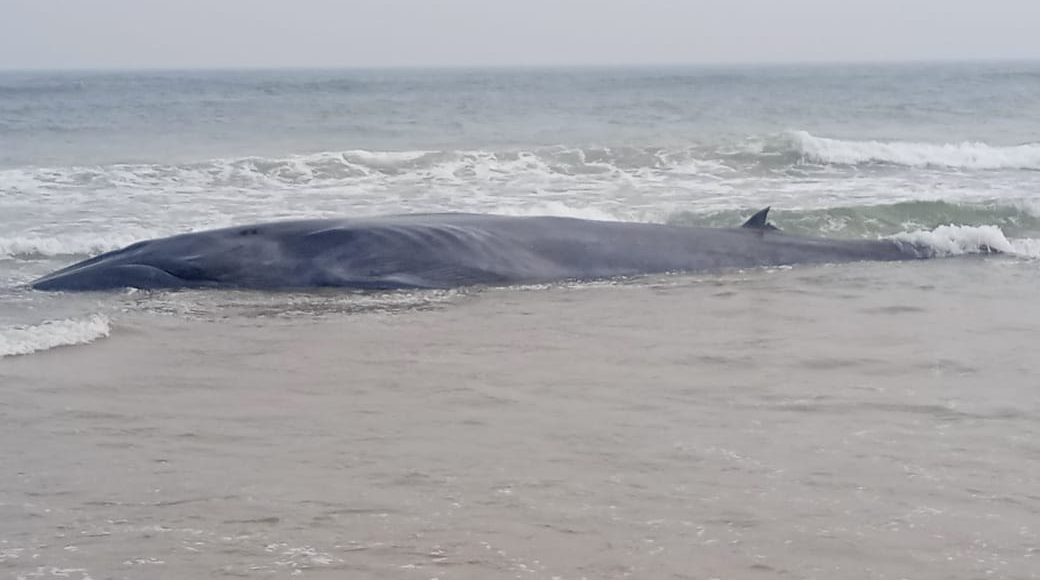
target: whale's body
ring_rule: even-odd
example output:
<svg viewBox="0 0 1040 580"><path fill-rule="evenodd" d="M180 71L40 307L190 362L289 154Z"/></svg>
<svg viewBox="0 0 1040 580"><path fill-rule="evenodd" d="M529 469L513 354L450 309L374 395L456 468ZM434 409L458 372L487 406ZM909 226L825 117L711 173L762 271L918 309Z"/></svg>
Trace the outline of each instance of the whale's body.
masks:
<svg viewBox="0 0 1040 580"><path fill-rule="evenodd" d="M199 288L281 289L331 287L363 289L448 288L475 285L503 285L598 279L668 272L692 272L785 265L876 260L907 260L928 257L930 253L911 244L889 240L840 240L786 235L766 223L766 208L741 228L712 228L598 221L557 217L522 217L467 214L433 214L278 222L197 232L145 241L80 262L39 279L32 284L35 289L79 291L132 287L146 289Z"/></svg>

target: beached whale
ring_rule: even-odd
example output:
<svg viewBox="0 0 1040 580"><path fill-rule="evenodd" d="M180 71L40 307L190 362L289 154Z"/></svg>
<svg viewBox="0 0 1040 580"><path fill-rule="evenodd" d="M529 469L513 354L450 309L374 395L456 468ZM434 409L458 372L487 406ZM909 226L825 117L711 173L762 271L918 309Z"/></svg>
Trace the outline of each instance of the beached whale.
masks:
<svg viewBox="0 0 1040 580"><path fill-rule="evenodd" d="M558 217L522 217L468 214L434 214L277 222L197 232L141 242L77 263L36 280L31 286L40 290L90 291L129 287L145 289L201 288L281 289L331 287L361 289L448 288L475 285L501 285L599 279L668 272L691 272L784 265L879 260L914 260L934 255L928 248L897 240L839 240L783 234L767 222L768 207L737 228L713 228L600 221Z"/></svg>

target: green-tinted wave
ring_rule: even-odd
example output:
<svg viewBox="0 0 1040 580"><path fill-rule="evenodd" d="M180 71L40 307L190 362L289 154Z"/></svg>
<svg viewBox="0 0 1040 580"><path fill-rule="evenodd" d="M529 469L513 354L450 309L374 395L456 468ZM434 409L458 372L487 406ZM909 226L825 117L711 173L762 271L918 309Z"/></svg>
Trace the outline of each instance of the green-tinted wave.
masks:
<svg viewBox="0 0 1040 580"><path fill-rule="evenodd" d="M798 234L856 238L881 236L922 229L930 230L942 225L966 225L970 226L993 225L1000 227L1009 237L1040 237L1040 217L1023 207L1012 205L1001 205L996 202L975 204L957 204L940 201L917 201L882 205L852 206L803 210L788 210L774 206L769 219L784 231ZM724 211L712 213L679 212L669 216L668 222L673 224L715 227L731 227L741 224L756 208L746 211Z"/></svg>

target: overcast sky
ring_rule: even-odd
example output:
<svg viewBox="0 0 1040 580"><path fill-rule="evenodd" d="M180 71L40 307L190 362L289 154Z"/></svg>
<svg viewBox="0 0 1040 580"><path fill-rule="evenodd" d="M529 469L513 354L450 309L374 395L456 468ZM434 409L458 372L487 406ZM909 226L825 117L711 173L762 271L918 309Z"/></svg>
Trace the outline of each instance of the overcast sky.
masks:
<svg viewBox="0 0 1040 580"><path fill-rule="evenodd" d="M0 69L81 68L310 67L631 64L1040 59L1040 0L338 0L0 0Z"/></svg>

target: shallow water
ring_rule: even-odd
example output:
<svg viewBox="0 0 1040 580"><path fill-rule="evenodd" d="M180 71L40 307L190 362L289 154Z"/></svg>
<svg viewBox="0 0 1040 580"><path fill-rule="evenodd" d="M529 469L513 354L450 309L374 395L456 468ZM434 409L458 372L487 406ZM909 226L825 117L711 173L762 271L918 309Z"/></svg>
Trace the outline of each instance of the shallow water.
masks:
<svg viewBox="0 0 1040 580"><path fill-rule="evenodd" d="M425 299L397 294L397 307L269 312L251 294L193 313L136 313L113 323L111 338L93 344L2 360L0 440L7 473L0 497L0 566L15 577L127 578L148 577L485 578L1032 578L1040 577L1040 444L1040 364L1032 353L1040 328L1034 297L1040 271L1004 257L963 257L910 264L864 264L641 280L612 284L474 291Z"/></svg>

